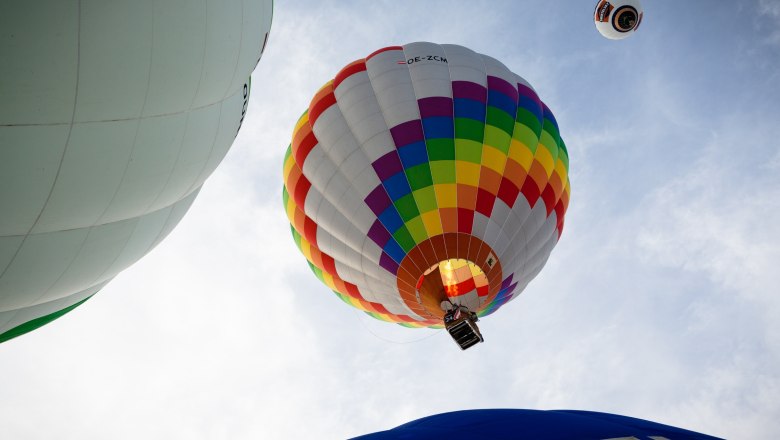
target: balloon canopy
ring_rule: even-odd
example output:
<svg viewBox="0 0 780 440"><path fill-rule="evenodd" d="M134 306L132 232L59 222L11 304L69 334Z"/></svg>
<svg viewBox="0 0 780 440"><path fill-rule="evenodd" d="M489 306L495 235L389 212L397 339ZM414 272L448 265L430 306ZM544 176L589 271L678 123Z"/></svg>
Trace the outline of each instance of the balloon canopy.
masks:
<svg viewBox="0 0 780 440"><path fill-rule="evenodd" d="M400 46L386 47L348 65L318 91L296 125L284 162L284 200L294 239L316 275L345 302L383 320L414 327L441 326L446 307L461 306L484 317L517 296L543 267L562 231L570 190L568 176L569 157L553 114L529 84L498 61L460 46L420 42Z"/></svg>
<svg viewBox="0 0 780 440"><path fill-rule="evenodd" d="M422 418L386 431L355 437L354 440L423 440L434 439L463 440L525 439L544 440L652 439L683 440L720 440L715 437L646 420L606 413L569 410L482 409L451 412Z"/></svg>
<svg viewBox="0 0 780 440"><path fill-rule="evenodd" d="M146 254L174 228L190 206L204 182L228 152L245 115L250 86L249 77L260 58L271 26L272 0L177 1L119 0L84 2L76 0L29 0L0 2L0 224L0 342L35 329L76 307L103 287L113 277Z"/></svg>

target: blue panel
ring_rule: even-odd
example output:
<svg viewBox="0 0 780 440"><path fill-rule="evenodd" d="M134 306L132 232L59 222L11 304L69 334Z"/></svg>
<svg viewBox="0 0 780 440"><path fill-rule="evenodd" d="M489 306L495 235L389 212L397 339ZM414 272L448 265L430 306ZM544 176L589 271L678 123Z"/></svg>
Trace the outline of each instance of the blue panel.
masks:
<svg viewBox="0 0 780 440"><path fill-rule="evenodd" d="M422 120L424 132L426 139L454 138L454 129L452 117L429 117Z"/></svg>
<svg viewBox="0 0 780 440"><path fill-rule="evenodd" d="M411 192L406 176L403 172L400 172L387 179L382 182L388 194L394 202L407 194Z"/></svg>
<svg viewBox="0 0 780 440"><path fill-rule="evenodd" d="M382 250L389 255L396 263L400 264L403 259L406 255L404 251L400 246L394 239L390 239L386 244Z"/></svg>
<svg viewBox="0 0 780 440"><path fill-rule="evenodd" d="M461 98L453 99L454 103L454 114L455 118L468 118L484 122L486 112L484 103L469 99Z"/></svg>
<svg viewBox="0 0 780 440"><path fill-rule="evenodd" d="M488 90L488 105L498 108L504 111L508 114L514 119L516 115L516 102L509 97L502 93L498 91L494 90Z"/></svg>
<svg viewBox="0 0 780 440"><path fill-rule="evenodd" d="M519 101L518 106L523 108L534 114L539 121L542 122L542 110L538 103L532 99L528 97L521 95Z"/></svg>
<svg viewBox="0 0 780 440"><path fill-rule="evenodd" d="M379 220L382 224L391 234L397 231L404 223L402 219L394 206L389 206L384 212L379 215Z"/></svg>
<svg viewBox="0 0 780 440"><path fill-rule="evenodd" d="M398 149L401 161L404 168L410 168L416 165L428 162L427 149L426 151L425 143L421 141L422 142L416 142L402 147Z"/></svg>

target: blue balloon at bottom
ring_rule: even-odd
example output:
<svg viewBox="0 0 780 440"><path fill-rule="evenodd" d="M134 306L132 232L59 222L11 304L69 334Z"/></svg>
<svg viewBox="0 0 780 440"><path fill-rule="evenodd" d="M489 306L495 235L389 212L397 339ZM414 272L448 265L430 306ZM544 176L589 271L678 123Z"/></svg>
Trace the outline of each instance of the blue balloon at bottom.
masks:
<svg viewBox="0 0 780 440"><path fill-rule="evenodd" d="M715 437L645 420L613 414L587 411L567 410L483 409L451 412L422 418L399 426L389 430L357 437L352 440L421 440L435 439L458 440L464 439L475 440L487 439L494 440L500 439L515 440L531 439L536 440L596 440L634 438L644 440L724 440Z"/></svg>

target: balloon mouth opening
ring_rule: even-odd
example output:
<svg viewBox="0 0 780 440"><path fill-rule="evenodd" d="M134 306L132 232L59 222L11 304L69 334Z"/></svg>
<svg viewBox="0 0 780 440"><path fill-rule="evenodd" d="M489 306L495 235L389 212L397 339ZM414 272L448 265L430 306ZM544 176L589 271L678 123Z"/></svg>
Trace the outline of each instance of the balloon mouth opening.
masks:
<svg viewBox="0 0 780 440"><path fill-rule="evenodd" d="M613 21L614 26L617 31L622 33L630 31L636 27L638 23L638 15L637 10L630 6L626 6L616 11Z"/></svg>
<svg viewBox="0 0 780 440"><path fill-rule="evenodd" d="M480 266L470 260L458 258L444 260L430 266L419 278L416 287L419 292L425 292L444 303L474 307L474 306L482 303L487 298L489 290L489 282L487 276Z"/></svg>

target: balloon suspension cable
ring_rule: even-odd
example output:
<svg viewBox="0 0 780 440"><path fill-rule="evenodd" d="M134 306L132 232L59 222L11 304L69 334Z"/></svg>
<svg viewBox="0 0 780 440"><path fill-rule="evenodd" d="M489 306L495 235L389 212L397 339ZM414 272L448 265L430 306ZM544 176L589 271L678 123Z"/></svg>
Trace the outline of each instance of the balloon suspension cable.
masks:
<svg viewBox="0 0 780 440"><path fill-rule="evenodd" d="M356 318L365 329L376 338L385 342L401 345L416 343L428 339L441 333L444 329L442 328L426 336L416 339L408 341L397 341L388 339L381 336L375 333L369 328L363 320L368 317L366 315L357 309L353 309L353 311L356 315Z"/></svg>

